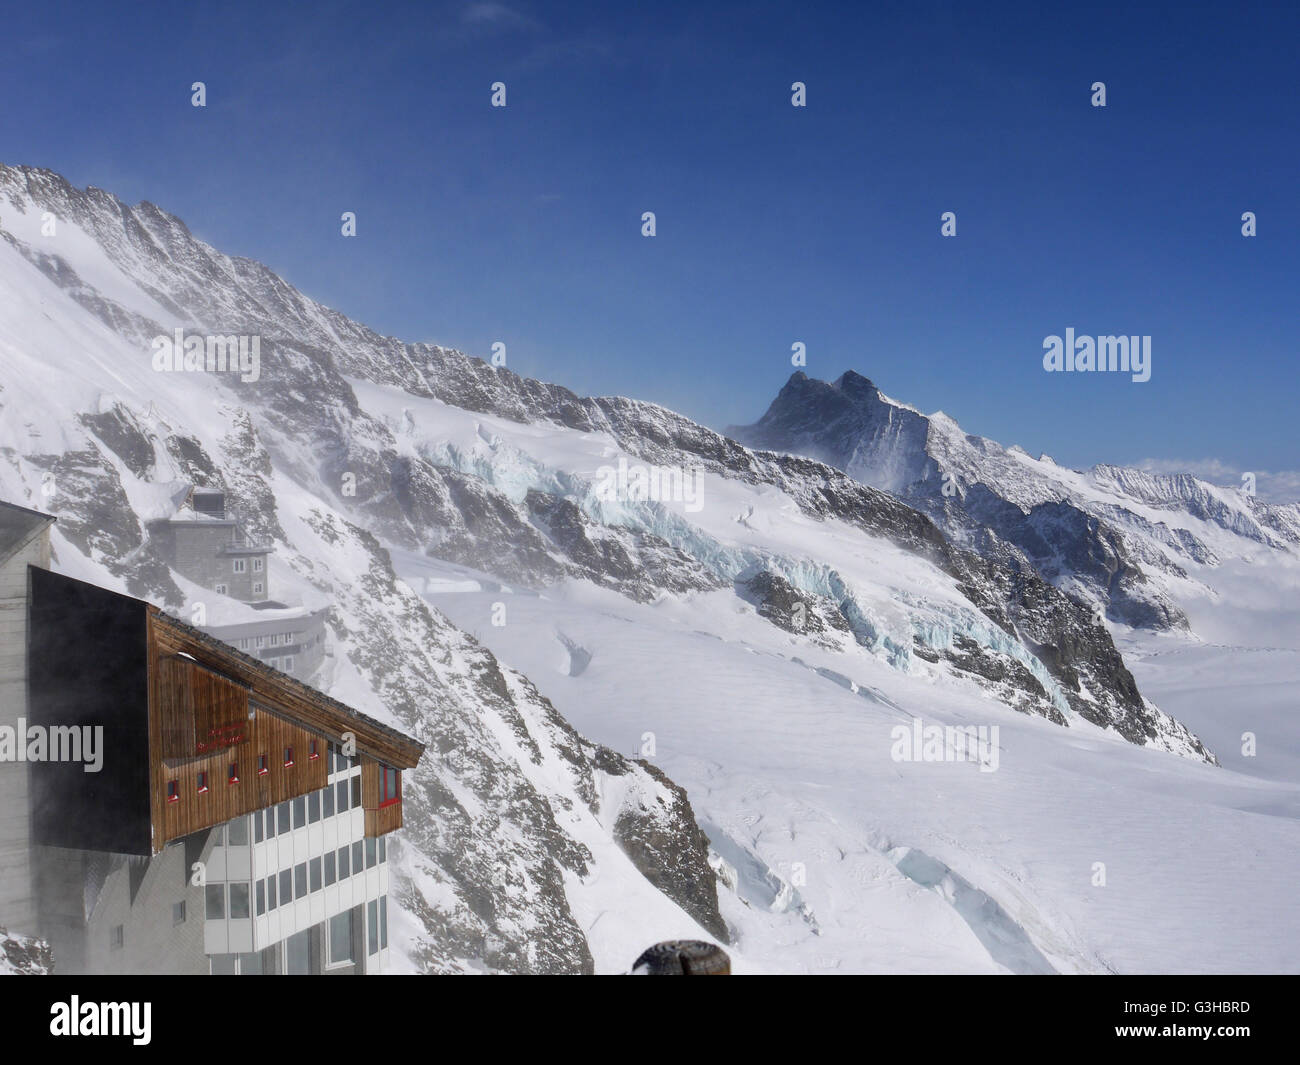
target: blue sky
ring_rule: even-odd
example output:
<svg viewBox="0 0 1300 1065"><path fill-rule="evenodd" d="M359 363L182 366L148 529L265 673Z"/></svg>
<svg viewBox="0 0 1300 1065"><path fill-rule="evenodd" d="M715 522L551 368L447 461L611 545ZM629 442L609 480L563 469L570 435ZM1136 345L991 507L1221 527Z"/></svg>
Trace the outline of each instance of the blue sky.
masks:
<svg viewBox="0 0 1300 1065"><path fill-rule="evenodd" d="M8 11L0 125L3 162L51 167L74 182L161 204L220 250L262 260L308 294L386 333L487 354L493 340L506 341L512 369L590 394L622 393L663 403L716 427L757 419L789 374L791 343L807 344L809 374L830 379L853 367L898 399L955 416L966 429L1082 466L1101 461L1215 462L1228 480L1241 470L1278 473L1300 498L1298 408L1300 21L1295 6L1079 5L752 4L542 5L510 3L29 5ZM1152 335L1152 380L1140 385L1119 374L1045 374L1043 337L1065 331ZM507 108L490 108L490 84L507 83ZM357 212L358 237L340 236L341 212ZM192 81L207 83L208 107L190 107ZM957 237L940 237L941 212L957 213ZM808 107L791 107L790 84L807 83ZM1255 211L1260 235L1243 238L1240 215ZM658 235L641 237L641 212L656 212ZM1107 107L1090 106L1090 85L1106 82Z"/></svg>

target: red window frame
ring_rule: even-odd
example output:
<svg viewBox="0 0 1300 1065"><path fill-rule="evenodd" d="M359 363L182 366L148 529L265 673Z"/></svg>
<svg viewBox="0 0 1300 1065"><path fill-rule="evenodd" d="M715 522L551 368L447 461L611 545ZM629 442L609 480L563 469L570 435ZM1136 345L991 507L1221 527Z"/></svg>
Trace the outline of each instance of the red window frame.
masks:
<svg viewBox="0 0 1300 1065"><path fill-rule="evenodd" d="M208 791L209 787L207 782L208 776L207 771L198 771L196 780L198 793L204 793Z"/></svg>
<svg viewBox="0 0 1300 1065"><path fill-rule="evenodd" d="M401 802L401 772L395 768L380 763L379 806L381 808ZM389 773L393 773L393 794L388 793Z"/></svg>
<svg viewBox="0 0 1300 1065"><path fill-rule="evenodd" d="M229 764L228 773L228 784L233 785L238 784L240 780L237 761Z"/></svg>
<svg viewBox="0 0 1300 1065"><path fill-rule="evenodd" d="M167 803L177 803L180 801L179 788L179 780L174 779L168 781L167 788Z"/></svg>
<svg viewBox="0 0 1300 1065"><path fill-rule="evenodd" d="M315 760L319 758L318 740L311 740L309 744L309 760Z"/></svg>
<svg viewBox="0 0 1300 1065"><path fill-rule="evenodd" d="M269 771L269 757L265 754L260 754L258 758L258 776L267 775Z"/></svg>
<svg viewBox="0 0 1300 1065"><path fill-rule="evenodd" d="M287 745L284 749L284 765L286 768L291 767L295 764L293 757L293 748Z"/></svg>

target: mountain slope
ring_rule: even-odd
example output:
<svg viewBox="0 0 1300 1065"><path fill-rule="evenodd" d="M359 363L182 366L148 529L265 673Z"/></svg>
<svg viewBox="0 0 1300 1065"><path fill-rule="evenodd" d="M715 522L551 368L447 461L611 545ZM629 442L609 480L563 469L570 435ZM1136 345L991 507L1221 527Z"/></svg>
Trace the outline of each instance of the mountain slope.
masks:
<svg viewBox="0 0 1300 1065"><path fill-rule="evenodd" d="M161 602L188 617L194 604L145 539L145 522L167 514L189 482L223 486L251 529L276 545L270 576L274 593L328 608L335 668L330 693L419 737L429 750L407 785L407 825L398 857L405 956L424 971L569 972L626 968L650 937L725 935L706 847L683 792L653 768L583 740L525 678L508 669L395 578L386 548L332 502L338 489L323 491L314 457L369 432L335 372L319 372L301 346L267 344L264 389L243 406L216 375L155 373L139 339L197 321L173 296L121 269L107 255L146 246L161 276L174 276L187 248L178 222L152 209L131 211L100 193L79 193L56 181L52 198L33 200L51 177L5 169L0 213L0 496L54 513L56 565L63 572ZM20 238L47 208L58 212L60 234L38 248ZM594 944L587 931L594 913L621 911L622 928L604 928ZM195 284L220 295L218 278L196 266Z"/></svg>
<svg viewBox="0 0 1300 1065"><path fill-rule="evenodd" d="M1187 854L1185 832L1123 825L1123 812L1144 804L1174 826L1201 825L1239 859L1288 840L1289 826L1250 818L1258 786L1212 766L1215 757L1187 729L1143 697L1105 628L1011 548L976 552L915 507L812 459L753 451L665 409L623 398L584 398L442 348L387 339L311 301L259 264L220 255L164 211L73 188L50 172L0 167L0 493L59 514L58 567L189 612L197 592L163 566L143 533L189 481L223 487L257 536L275 542L272 587L332 611L333 695L410 730L430 745L408 822L400 928L412 966L432 971L617 969L633 941L733 931L744 959L775 969L1089 971L1193 963L1174 941L1207 912L1194 906L1151 914L1182 879L1210 878L1203 905L1219 907L1234 889ZM892 728L917 721L1001 728L1000 768L894 759ZM175 331L260 338L260 375L154 371L151 343ZM1099 908L1085 881L1097 848L1122 856L1156 855L1161 875L1113 889ZM699 487L698 501L601 491L611 467L672 472ZM1156 932L1117 949L1111 929L1129 913L1149 914ZM1271 957L1258 935L1244 929L1236 948ZM57 238L39 233L43 211L60 219ZM582 741L555 709L604 745Z"/></svg>

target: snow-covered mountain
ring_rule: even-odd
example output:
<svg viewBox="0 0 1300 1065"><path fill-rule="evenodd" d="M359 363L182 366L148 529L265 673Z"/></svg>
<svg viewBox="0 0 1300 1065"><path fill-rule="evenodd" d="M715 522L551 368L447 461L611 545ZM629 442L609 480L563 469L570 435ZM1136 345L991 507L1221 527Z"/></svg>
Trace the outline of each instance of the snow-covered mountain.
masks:
<svg viewBox="0 0 1300 1065"><path fill-rule="evenodd" d="M624 398L583 398L448 349L386 338L307 298L259 263L221 255L160 209L73 187L51 172L0 166L0 497L55 513L58 569L148 598L189 618L198 591L166 567L145 534L188 483L222 487L256 538L276 544L270 576L276 596L331 610L332 695L409 731L430 747L408 798L398 936L413 969L619 970L656 938L730 938L738 969L1029 972L1276 966L1300 937L1293 916L1270 932L1216 913L1231 906L1270 907L1295 851L1297 789L1225 769L1194 733L1143 695L1104 623L1026 550L1004 536L983 539L820 460L750 449L666 409ZM157 370L158 338L187 335L258 338L258 372ZM974 758L930 749L931 726L986 736ZM1193 947L1193 929L1212 918L1233 925L1213 951ZM1115 869L1108 889L1097 888L1096 862ZM1227 870L1251 867L1248 886Z"/></svg>
<svg viewBox="0 0 1300 1065"><path fill-rule="evenodd" d="M148 205L132 210L99 190L77 191L49 172L0 168L0 497L54 513L56 569L158 602L190 620L194 603L212 596L171 573L153 554L144 523L168 515L188 484L224 486L235 510L259 539L276 545L269 576L274 595L329 609L334 667L329 693L420 738L428 751L407 785L396 940L413 968L428 971L619 971L656 938L725 936L706 844L683 792L660 772L579 737L532 684L423 602L395 573L383 544L358 519L382 529L402 490L388 430L362 412L329 351L350 350L381 368L384 342L309 303L263 267L222 257L192 238L179 221ZM214 374L153 371L149 338L178 329L262 334L260 385L248 388ZM353 507L342 497L344 469L376 500ZM456 481L459 505L472 514L476 487ZM57 219L53 237L40 235L46 212Z"/></svg>
<svg viewBox="0 0 1300 1065"><path fill-rule="evenodd" d="M1165 475L1104 464L1082 472L1058 466L1048 455L1035 459L1023 450L966 433L943 412L928 415L882 394L869 380L850 370L831 384L795 372L757 424L727 430L738 440L755 447L806 455L835 466L859 481L886 490L930 516L955 542L971 545L983 555L1015 560L1119 623L1154 630L1185 629L1189 622L1178 601L1215 593L1196 573L1225 561L1255 559L1273 552L1300 558L1300 504L1268 504L1239 487L1219 487L1187 474Z"/></svg>

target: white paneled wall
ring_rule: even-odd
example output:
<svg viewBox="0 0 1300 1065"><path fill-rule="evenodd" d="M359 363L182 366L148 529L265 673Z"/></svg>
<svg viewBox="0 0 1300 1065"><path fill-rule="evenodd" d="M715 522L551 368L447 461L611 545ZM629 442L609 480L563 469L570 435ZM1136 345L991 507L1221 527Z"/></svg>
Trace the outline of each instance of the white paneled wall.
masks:
<svg viewBox="0 0 1300 1065"><path fill-rule="evenodd" d="M260 951L356 907L362 907L362 923L367 926L368 904L388 894L389 878L385 839L365 840L363 809L351 805L353 779L360 780L360 766L350 766L329 775L329 786L337 799L339 781L344 783L350 808L326 816L322 799L319 820L310 821L312 795L290 801L293 829L279 833L280 807L272 811L278 832L257 837L256 819L268 820L266 810L248 817L247 843L231 844L229 825L219 830L218 845L213 848L206 870L207 884L224 886L224 918L206 918L204 934L206 954L236 954ZM249 918L231 917L230 885L245 884L249 893ZM371 942L367 931L365 967L368 972L382 971L389 957L387 948L370 953ZM348 847L348 876L338 877L338 850ZM326 856L335 858L334 882L326 884ZM306 866L307 892L299 898L297 888L302 866ZM265 880L275 877L275 907L271 907ZM312 866L319 859L321 867L319 886L313 889ZM285 899L282 885L286 871L294 897ZM259 908L258 885L263 885L263 905Z"/></svg>

